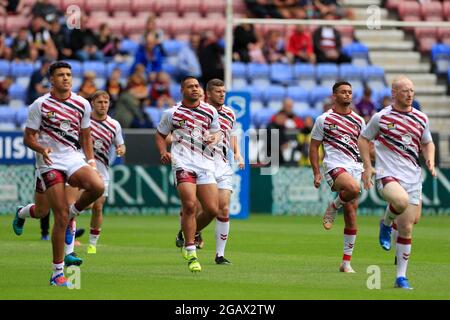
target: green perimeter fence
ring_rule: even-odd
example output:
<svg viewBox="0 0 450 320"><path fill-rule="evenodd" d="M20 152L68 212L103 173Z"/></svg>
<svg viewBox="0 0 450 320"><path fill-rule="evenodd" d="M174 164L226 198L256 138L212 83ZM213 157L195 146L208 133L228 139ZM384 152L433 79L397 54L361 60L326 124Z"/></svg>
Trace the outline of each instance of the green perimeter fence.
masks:
<svg viewBox="0 0 450 320"><path fill-rule="evenodd" d="M280 167L277 173L273 175L262 175L260 168L251 168L251 174L249 198L251 214L270 213L276 215L318 215L323 213L329 200L333 195L324 181L319 189L313 188L313 177L310 168L296 167ZM180 202L173 184L173 179L170 168L166 166L155 167L118 165L111 168L110 175L109 196L105 210L107 214L131 215L136 214L178 214ZM16 211L17 206L32 202L34 193L34 167L30 165L1 165L0 170L0 214L10 214ZM450 215L450 169L440 169L436 180L434 179L423 169L423 215ZM384 211L385 203L375 188L368 191L362 190L360 198L359 215L379 215ZM234 201L239 201L238 197L234 197ZM232 202L231 206L240 204Z"/></svg>

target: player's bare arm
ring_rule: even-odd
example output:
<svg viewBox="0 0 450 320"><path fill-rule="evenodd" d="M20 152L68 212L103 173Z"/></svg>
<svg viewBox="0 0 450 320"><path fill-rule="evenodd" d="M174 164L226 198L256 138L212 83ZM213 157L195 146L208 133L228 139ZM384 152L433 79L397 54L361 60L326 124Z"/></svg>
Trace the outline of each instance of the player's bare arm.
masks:
<svg viewBox="0 0 450 320"><path fill-rule="evenodd" d="M125 155L126 151L126 147L125 144L120 144L122 145L117 145L116 148L116 152L117 156L121 157L121 156Z"/></svg>
<svg viewBox="0 0 450 320"><path fill-rule="evenodd" d="M23 140L25 145L36 152L42 155L44 161L47 165L51 165L52 161L49 155L52 151L52 149L50 148L46 148L39 144L37 140L38 135L38 131L32 129L27 127L28 128L25 128L24 138Z"/></svg>
<svg viewBox="0 0 450 320"><path fill-rule="evenodd" d="M309 154L309 157L314 177L314 186L318 189L321 183L322 177L320 170L319 161L319 149L322 142L314 139L311 139Z"/></svg>
<svg viewBox="0 0 450 320"><path fill-rule="evenodd" d="M155 139L156 145L160 155L160 160L162 164L170 164L171 162L171 156L170 152L167 151L167 148L166 135L164 135L158 131L155 137Z"/></svg>
<svg viewBox="0 0 450 320"><path fill-rule="evenodd" d="M240 152L237 136L232 136L231 139L231 147L233 151L234 157L234 159L238 165L238 166L240 169L244 169L245 165L244 160Z"/></svg>
<svg viewBox="0 0 450 320"><path fill-rule="evenodd" d="M90 133L91 129L89 128L85 128L80 130L80 141L82 149L86 157L88 164L94 168L96 168L96 165L94 156L93 145L91 135Z"/></svg>
<svg viewBox="0 0 450 320"><path fill-rule="evenodd" d="M433 142L429 142L429 143L421 145L422 149L423 157L424 155L426 165L433 177L436 177L437 175L435 168L435 146Z"/></svg>
<svg viewBox="0 0 450 320"><path fill-rule="evenodd" d="M363 161L363 165L364 171L362 177L363 183L366 190L370 189L373 186L372 177L375 173L375 169L373 167L371 162L370 151L370 141L361 135L358 140L358 145L360 152L361 157Z"/></svg>

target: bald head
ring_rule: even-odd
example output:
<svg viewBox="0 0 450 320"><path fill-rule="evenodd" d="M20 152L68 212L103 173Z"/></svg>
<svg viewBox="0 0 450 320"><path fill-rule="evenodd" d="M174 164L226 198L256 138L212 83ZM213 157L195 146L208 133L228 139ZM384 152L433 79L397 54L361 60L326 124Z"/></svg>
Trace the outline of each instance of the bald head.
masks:
<svg viewBox="0 0 450 320"><path fill-rule="evenodd" d="M412 107L412 103L414 98L414 85L412 81L408 77L404 76L399 76L393 79L392 86L392 96L394 103L394 107L401 110L406 111Z"/></svg>

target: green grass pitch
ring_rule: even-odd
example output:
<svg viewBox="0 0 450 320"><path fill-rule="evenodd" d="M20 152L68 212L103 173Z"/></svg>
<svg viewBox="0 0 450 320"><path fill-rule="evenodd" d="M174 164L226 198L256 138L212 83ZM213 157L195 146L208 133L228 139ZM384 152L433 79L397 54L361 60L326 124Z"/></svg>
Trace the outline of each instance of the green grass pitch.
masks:
<svg viewBox="0 0 450 320"><path fill-rule="evenodd" d="M226 255L234 264L228 266L214 265L215 246L213 224L204 231L205 248L198 251L203 270L200 274L191 274L174 243L179 224L177 216L106 216L96 255L86 255L87 233L80 240L83 245L75 249L85 261L81 268L81 289L73 289L50 287L48 283L51 263L51 243L39 240L39 222L31 220L26 221L24 234L18 237L13 234L11 226L12 216L0 216L0 299L145 299L156 300L215 299L264 299L287 300L310 299L450 299L450 246L449 227L450 217L423 217L414 230L413 244L408 273L413 291L394 289L395 270L393 252L385 252L378 245L378 217L360 217L357 240L352 261L356 274L338 273L338 267L342 257L343 239L343 220L341 214L332 230L326 231L322 228L321 217L252 215L248 220L232 220ZM367 281L371 274L366 273L369 265L378 265L381 271L381 289L367 289ZM78 222L78 227L88 228L89 216L82 216Z"/></svg>

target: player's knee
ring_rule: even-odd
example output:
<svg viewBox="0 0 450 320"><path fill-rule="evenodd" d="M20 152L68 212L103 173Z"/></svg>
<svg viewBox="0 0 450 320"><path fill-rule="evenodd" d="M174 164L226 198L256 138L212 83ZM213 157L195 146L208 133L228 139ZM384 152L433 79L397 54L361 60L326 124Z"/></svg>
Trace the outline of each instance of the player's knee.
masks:
<svg viewBox="0 0 450 320"><path fill-rule="evenodd" d="M196 213L197 206L196 205L196 201L187 201L183 202L183 216L184 214L189 215L195 215Z"/></svg>
<svg viewBox="0 0 450 320"><path fill-rule="evenodd" d="M409 200L407 194L406 197L402 196L396 199L396 200L393 204L393 205L397 212L402 213L406 210L409 204L408 201Z"/></svg>
<svg viewBox="0 0 450 320"><path fill-rule="evenodd" d="M69 208L67 207L66 209L62 208L58 209L55 209L54 212L55 217L54 222L55 227L65 229L67 226L69 222L68 211L69 213Z"/></svg>
<svg viewBox="0 0 450 320"><path fill-rule="evenodd" d="M360 191L360 186L357 184L351 184L349 187L348 191L350 196L352 199L352 200L356 199L359 195Z"/></svg>
<svg viewBox="0 0 450 320"><path fill-rule="evenodd" d="M225 218L227 218L229 215L229 207L227 204L225 207L224 205L221 209L220 207L220 217Z"/></svg>
<svg viewBox="0 0 450 320"><path fill-rule="evenodd" d="M399 236L400 235L404 237L410 237L412 235L413 227L413 223L406 223L408 224L398 225Z"/></svg>

